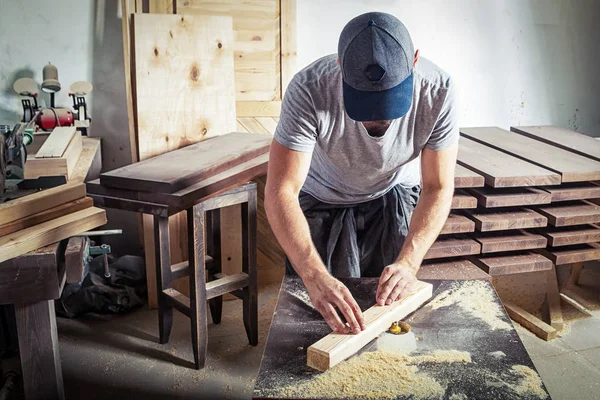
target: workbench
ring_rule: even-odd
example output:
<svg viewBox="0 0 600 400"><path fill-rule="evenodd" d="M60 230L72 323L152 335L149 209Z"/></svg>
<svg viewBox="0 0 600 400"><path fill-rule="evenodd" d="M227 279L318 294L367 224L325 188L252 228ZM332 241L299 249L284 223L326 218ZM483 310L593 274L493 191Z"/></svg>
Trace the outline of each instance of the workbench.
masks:
<svg viewBox="0 0 600 400"><path fill-rule="evenodd" d="M453 395L481 399L542 398L548 393L542 384L538 389L540 396L528 396L526 392L518 394L510 387L516 383L510 380L512 366L518 365L527 367L535 372L535 367L489 281L483 280L426 280L434 286L433 298L405 320L413 327L408 334L400 336L383 333L358 353L388 348L394 340L404 341L401 347L411 350L413 354L426 354L440 350L455 350L470 353L471 362L445 363L426 362L418 364L419 371L427 374L442 384L445 390L444 399ZM286 396L282 389L298 386L316 379L322 373L306 366L306 349L331 331L319 313L311 306L306 290L298 277L286 276L283 281L253 395L254 399L275 398L304 398ZM474 281L480 287L487 288L491 294L479 298L479 307L499 307L496 329L482 320L472 316L458 303L434 309L430 306L449 289L455 290L472 285ZM378 278L340 279L349 289L363 311L374 305ZM473 300L472 296L463 296L465 301ZM331 370L343 366L343 362Z"/></svg>

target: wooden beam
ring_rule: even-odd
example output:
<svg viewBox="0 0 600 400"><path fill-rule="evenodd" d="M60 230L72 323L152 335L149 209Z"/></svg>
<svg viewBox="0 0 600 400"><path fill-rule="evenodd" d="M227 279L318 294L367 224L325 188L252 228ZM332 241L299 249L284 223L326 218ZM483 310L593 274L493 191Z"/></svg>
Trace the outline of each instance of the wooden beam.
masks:
<svg viewBox="0 0 600 400"><path fill-rule="evenodd" d="M26 179L34 179L42 176L63 175L70 179L81 153L82 149L82 137L80 133L76 132L64 153L62 157L48 158L39 158L32 156L28 156L25 166L24 174Z"/></svg>
<svg viewBox="0 0 600 400"><path fill-rule="evenodd" d="M547 341L557 338L557 330L551 326L545 323L538 318L511 302L502 300L503 305L511 318L528 329L539 337Z"/></svg>
<svg viewBox="0 0 600 400"><path fill-rule="evenodd" d="M548 316L550 324L552 327L558 330L562 329L564 323L560 301L560 297L555 266L553 264L551 269L546 272L546 303L548 310Z"/></svg>
<svg viewBox="0 0 600 400"><path fill-rule="evenodd" d="M549 186L539 187L542 189L550 193L552 202L579 200L584 200L589 199L600 198L600 186L592 183L568 183L553 187Z"/></svg>
<svg viewBox="0 0 600 400"><path fill-rule="evenodd" d="M582 262L600 260L600 244L596 243L585 244L543 249L537 250L542 254L554 262L555 265L562 265L578 263Z"/></svg>
<svg viewBox="0 0 600 400"><path fill-rule="evenodd" d="M479 254L481 247L479 243L472 239L467 237L439 237L433 244L425 255L424 260L470 255Z"/></svg>
<svg viewBox="0 0 600 400"><path fill-rule="evenodd" d="M457 189L454 194L451 206L452 209L473 209L477 207L477 198L472 196L461 190Z"/></svg>
<svg viewBox="0 0 600 400"><path fill-rule="evenodd" d="M552 247L557 247L573 245L577 244L594 243L600 242L600 226L592 224L590 225L582 225L554 228L547 228L541 229L537 232L548 239L548 245Z"/></svg>
<svg viewBox="0 0 600 400"><path fill-rule="evenodd" d="M363 312L366 324L366 329L357 334L345 334L331 333L310 346L307 350L307 365L320 371L326 371L354 354L376 337L390 327L392 323L402 319L417 309L432 296L432 285L423 281L417 290L402 300L389 305L381 306L376 305Z"/></svg>

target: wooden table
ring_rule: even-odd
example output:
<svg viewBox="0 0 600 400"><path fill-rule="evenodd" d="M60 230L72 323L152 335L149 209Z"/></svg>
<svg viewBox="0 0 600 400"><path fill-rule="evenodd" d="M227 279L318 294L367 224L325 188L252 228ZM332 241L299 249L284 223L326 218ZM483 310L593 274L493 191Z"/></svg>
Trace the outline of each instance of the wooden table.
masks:
<svg viewBox="0 0 600 400"><path fill-rule="evenodd" d="M419 371L427 374L445 386L445 396L458 393L465 394L467 398L488 399L522 398L499 378L511 375L511 366L518 365L536 372L535 367L489 281L482 279L477 281L453 280L429 280L434 286L433 303L439 295L452 288L456 289L475 284L490 291L488 296L482 296L479 300L482 307L495 307L500 311L496 323L503 329L494 329L481 319L475 318L457 303L435 309L426 304L406 319L412 328L414 351L410 354L427 353L438 350L455 350L469 352L472 363L449 363L443 364L427 362L418 365ZM320 315L307 301L307 293L299 277L286 276L283 282L252 398L277 398L282 396L280 390L287 386L295 386L315 379L320 373L306 365L306 348L328 334L330 330ZM356 299L363 311L373 305L378 278L361 278L357 279L342 279ZM362 350L371 351L388 347L391 340L402 337L384 333ZM542 384L539 388L541 393L547 393ZM464 301L469 301L470 296L463 296Z"/></svg>

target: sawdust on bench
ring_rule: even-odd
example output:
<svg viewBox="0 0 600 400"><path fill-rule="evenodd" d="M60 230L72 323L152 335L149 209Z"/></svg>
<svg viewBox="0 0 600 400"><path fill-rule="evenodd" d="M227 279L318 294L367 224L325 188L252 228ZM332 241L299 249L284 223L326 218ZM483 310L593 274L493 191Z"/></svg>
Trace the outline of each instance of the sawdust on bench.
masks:
<svg viewBox="0 0 600 400"><path fill-rule="evenodd" d="M528 395L544 399L548 397L547 393L543 390L542 385L543 385L542 380L538 374L532 368L522 365L514 365L511 370L514 374L518 375L520 379L518 383L507 385L521 397Z"/></svg>
<svg viewBox="0 0 600 400"><path fill-rule="evenodd" d="M415 364L433 362L438 363L471 362L470 353L453 350L441 350L428 354L409 356L408 354L394 351L379 350L374 352L366 352L357 357L352 358L341 363L311 380L298 385L285 387L278 391L278 395L284 397L319 398L378 399L393 399L399 396L421 399L441 398L444 394L446 389L432 377L418 368Z"/></svg>
<svg viewBox="0 0 600 400"><path fill-rule="evenodd" d="M497 302L496 297L491 288L482 281L474 280L459 284L455 284L449 289L436 296L427 306L433 310L452 305L456 305L472 316L484 322L493 330L509 330L513 327L503 319L505 314Z"/></svg>

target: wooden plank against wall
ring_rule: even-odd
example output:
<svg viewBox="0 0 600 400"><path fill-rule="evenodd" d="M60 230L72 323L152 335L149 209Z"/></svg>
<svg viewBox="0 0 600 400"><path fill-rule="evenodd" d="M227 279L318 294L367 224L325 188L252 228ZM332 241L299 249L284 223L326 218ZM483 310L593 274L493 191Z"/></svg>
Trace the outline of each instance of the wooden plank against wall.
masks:
<svg viewBox="0 0 600 400"><path fill-rule="evenodd" d="M464 188L479 187L483 187L485 183L484 177L469 169L459 164L456 164L455 169L455 178L454 180L455 188Z"/></svg>
<svg viewBox="0 0 600 400"><path fill-rule="evenodd" d="M132 162L138 162L138 154L137 135L135 127L136 118L134 114L134 101L133 96L134 90L132 86L135 82L132 78L132 71L131 36L131 16L136 10L135 0L121 0L122 24L123 46L125 87L128 121L128 125Z"/></svg>
<svg viewBox="0 0 600 400"><path fill-rule="evenodd" d="M591 158L600 162L600 147L597 142L593 142L596 139L578 132L554 126L511 126L511 131L573 152L580 155Z"/></svg>
<svg viewBox="0 0 600 400"><path fill-rule="evenodd" d="M522 135L495 127L483 127L479 128L461 128L461 135L535 164L561 174L563 182L576 182L600 180L600 163L590 159Z"/></svg>
<svg viewBox="0 0 600 400"><path fill-rule="evenodd" d="M516 229L521 229L541 227L545 227L548 222L546 217L526 208L517 208L506 210L466 210L465 212L473 219L478 230L483 232L488 231L494 231Z"/></svg>
<svg viewBox="0 0 600 400"><path fill-rule="evenodd" d="M542 185L558 185L561 181L560 175L556 173L540 167L485 145L463 137L459 138L459 146L457 163L473 170L481 174L485 177L486 184L494 188L503 187L535 186Z"/></svg>
<svg viewBox="0 0 600 400"><path fill-rule="evenodd" d="M551 203L551 194L546 191L540 189L527 187L521 188L501 188L493 189L486 187L482 188L469 189L468 193L473 194L479 201L479 205L483 207L489 208L532 205L547 204Z"/></svg>

